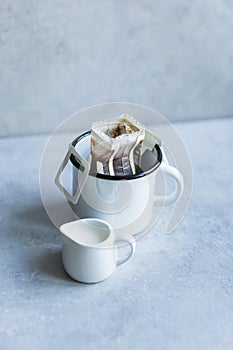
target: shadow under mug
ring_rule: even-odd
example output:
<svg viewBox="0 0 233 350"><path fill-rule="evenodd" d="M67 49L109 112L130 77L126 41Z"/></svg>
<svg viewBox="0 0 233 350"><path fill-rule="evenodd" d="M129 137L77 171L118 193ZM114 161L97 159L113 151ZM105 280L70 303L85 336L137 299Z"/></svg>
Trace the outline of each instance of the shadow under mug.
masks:
<svg viewBox="0 0 233 350"><path fill-rule="evenodd" d="M121 265L130 259L135 252L136 244L134 237L129 235L125 235L122 237L116 237L113 229L108 223L99 219L90 218L86 219L77 220L64 224L59 228L62 235L63 246L62 253L62 259L65 270L75 280L85 283L94 283L99 282L109 277L114 271L116 267ZM129 252L125 257L119 258L119 247L129 245Z"/></svg>

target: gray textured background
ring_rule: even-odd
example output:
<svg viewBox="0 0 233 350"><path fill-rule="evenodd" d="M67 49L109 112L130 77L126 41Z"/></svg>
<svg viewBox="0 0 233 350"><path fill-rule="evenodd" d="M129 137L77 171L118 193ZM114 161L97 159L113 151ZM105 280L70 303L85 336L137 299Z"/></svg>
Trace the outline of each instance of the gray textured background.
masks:
<svg viewBox="0 0 233 350"><path fill-rule="evenodd" d="M233 115L233 43L232 39L233 27L233 2L229 0L196 0L189 2L182 0L171 1L154 0L96 0L56 0L39 1L33 0L22 0L16 1L0 0L0 135L7 135L48 132L68 116L81 108L109 101L127 101L145 105L155 109L171 120L182 120Z"/></svg>

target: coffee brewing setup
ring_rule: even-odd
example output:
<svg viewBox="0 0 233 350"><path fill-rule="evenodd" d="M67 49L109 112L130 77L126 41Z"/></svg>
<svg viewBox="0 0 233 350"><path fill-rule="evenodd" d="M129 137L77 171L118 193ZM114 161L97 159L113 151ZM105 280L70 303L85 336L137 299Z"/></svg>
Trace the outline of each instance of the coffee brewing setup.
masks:
<svg viewBox="0 0 233 350"><path fill-rule="evenodd" d="M134 118L126 114L115 118L93 123L90 130L76 137L70 144L66 155L56 175L55 184L64 194L78 218L76 225L80 226L82 219L86 222L92 222L91 228L83 239L85 248L92 247L92 255L98 249L105 248L106 239L98 238L93 247L87 235L93 235L97 228L104 224L115 236L114 241L126 241L131 247L130 257L135 249L135 239L148 229L152 219L155 206L173 203L179 198L183 190L183 179L179 170L169 164L160 139ZM65 226L61 230L63 241L63 263L67 272L74 278L83 282L97 282L106 278L110 273L103 277L101 273L104 269L99 267L99 276L95 270L92 277L93 265L98 266L99 257L87 262L81 274L77 266L76 255L82 256L83 244L79 247L80 242L74 239L76 223L67 223L67 231ZM174 179L176 184L175 189L172 193L161 196L155 195L156 181L158 170ZM73 189L72 193L68 192L61 180L62 174L69 161L72 165L72 179ZM66 232L70 232L72 226L72 237ZM74 246L71 250L71 241ZM70 272L75 267L75 272ZM86 253L82 259L86 259ZM91 278L82 277L87 275ZM114 261L113 265L118 263Z"/></svg>

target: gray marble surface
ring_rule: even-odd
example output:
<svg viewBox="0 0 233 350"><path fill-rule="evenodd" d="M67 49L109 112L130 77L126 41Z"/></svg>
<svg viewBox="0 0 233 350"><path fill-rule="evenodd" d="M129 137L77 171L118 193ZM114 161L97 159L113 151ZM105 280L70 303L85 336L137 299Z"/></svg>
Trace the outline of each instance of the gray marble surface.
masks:
<svg viewBox="0 0 233 350"><path fill-rule="evenodd" d="M123 101L136 103L152 107L171 120L181 120L193 118L219 117L233 114L233 101L232 97L233 85L233 47L232 32L233 2L229 0L197 0L190 2L183 0L117 0L69 0L49 1L25 0L18 1L0 0L0 110L1 122L0 135L12 135L45 132L50 132L66 117L80 109L96 104L113 101Z"/></svg>
<svg viewBox="0 0 233 350"><path fill-rule="evenodd" d="M137 242L137 252L131 261L118 269L111 277L102 283L91 285L80 284L69 278L64 271L61 262L61 242L58 231L50 222L43 208L40 196L38 178L40 157L47 137L41 136L0 139L0 158L1 170L0 193L1 228L0 235L0 346L1 350L18 349L121 349L177 349L229 350L233 348L232 326L233 322L233 244L232 232L233 216L232 208L233 186L232 147L233 119L176 124L188 148L192 159L194 174L194 188L190 208L183 222L173 234L169 235L164 234L167 218L165 212L160 221L149 233Z"/></svg>

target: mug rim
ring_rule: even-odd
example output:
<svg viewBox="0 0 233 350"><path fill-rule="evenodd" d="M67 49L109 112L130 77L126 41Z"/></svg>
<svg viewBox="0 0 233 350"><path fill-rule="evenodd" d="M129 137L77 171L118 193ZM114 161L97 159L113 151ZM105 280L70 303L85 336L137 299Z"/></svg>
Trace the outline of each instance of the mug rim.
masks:
<svg viewBox="0 0 233 350"><path fill-rule="evenodd" d="M134 175L111 175L98 173L95 175L91 174L87 174L90 176L107 180L132 180L140 178L148 175L155 171L161 164L162 162L162 152L158 144L155 144L153 149L155 148L158 154L157 160L153 166L149 169L145 171L138 173ZM90 130L83 133L74 139L71 143L71 145L75 148L79 141L92 133L91 132ZM71 163L77 168L81 170L82 170L83 167L75 157L73 154L70 157L70 159Z"/></svg>

